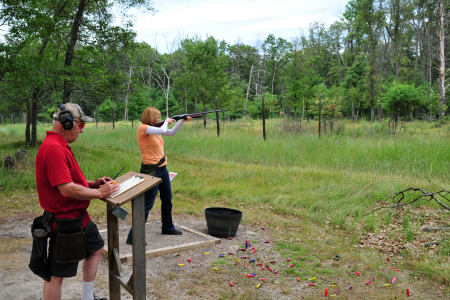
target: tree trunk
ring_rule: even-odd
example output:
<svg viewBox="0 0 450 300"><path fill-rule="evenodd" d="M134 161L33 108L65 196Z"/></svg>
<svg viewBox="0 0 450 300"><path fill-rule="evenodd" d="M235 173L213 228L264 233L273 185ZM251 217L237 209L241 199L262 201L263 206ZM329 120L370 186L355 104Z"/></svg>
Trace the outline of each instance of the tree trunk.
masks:
<svg viewBox="0 0 450 300"><path fill-rule="evenodd" d="M72 30L70 40L66 54L65 62L66 72L66 76L70 78L72 74L71 70L74 53L75 46L77 41L80 27L86 5L88 0L80 0L78 5L78 9L75 18L73 22ZM71 89L72 89L71 84L69 79L65 79L63 89L63 103L66 103L70 101Z"/></svg>
<svg viewBox="0 0 450 300"><path fill-rule="evenodd" d="M445 110L445 94L446 90L445 83L445 47L444 24L444 0L440 0L439 4L440 28L439 41L440 47L440 64L439 75L440 91L440 95L441 109L439 113L439 119L441 124L445 123L444 122Z"/></svg>
<svg viewBox="0 0 450 300"><path fill-rule="evenodd" d="M27 117L26 127L25 132L26 143L29 144L30 144L31 140L30 132L30 128L31 122L30 117ZM28 99L26 105L27 116L31 116L31 112L30 99Z"/></svg>
<svg viewBox="0 0 450 300"><path fill-rule="evenodd" d="M31 124L32 128L31 133L31 139L30 146L33 147L36 145L37 141L37 100L38 96L36 94L38 93L35 91L32 99L31 108Z"/></svg>
<svg viewBox="0 0 450 300"><path fill-rule="evenodd" d="M274 93L274 84L276 69L277 64L277 60L275 60L274 70L273 72L272 87L272 96Z"/></svg>
<svg viewBox="0 0 450 300"><path fill-rule="evenodd" d="M125 106L124 117L124 121L128 121L128 106L130 91L130 84L132 72L132 67L130 67L129 73L127 77L127 91L125 97Z"/></svg>
<svg viewBox="0 0 450 300"><path fill-rule="evenodd" d="M244 109L243 118L244 119L246 115L248 99L249 95L250 88L251 84L251 80L252 76L253 64L250 71L250 73L248 87L246 97L245 105Z"/></svg>

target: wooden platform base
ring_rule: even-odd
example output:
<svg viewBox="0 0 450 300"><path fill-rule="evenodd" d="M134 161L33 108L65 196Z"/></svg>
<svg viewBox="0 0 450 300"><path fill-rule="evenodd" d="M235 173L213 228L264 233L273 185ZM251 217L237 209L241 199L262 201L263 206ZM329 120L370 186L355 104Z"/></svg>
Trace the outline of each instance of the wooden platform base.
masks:
<svg viewBox="0 0 450 300"><path fill-rule="evenodd" d="M146 259L163 255L176 252L201 248L221 243L221 240L219 239L184 226L182 225L176 224L177 227L184 230L203 237L209 239L208 241L204 241L188 243L171 247L168 247L150 250L145 252ZM133 260L133 256L130 252L130 254L124 254L119 256L120 262L121 263L131 262ZM105 244L102 254L108 256L108 248ZM101 232L106 232L106 230L102 230Z"/></svg>

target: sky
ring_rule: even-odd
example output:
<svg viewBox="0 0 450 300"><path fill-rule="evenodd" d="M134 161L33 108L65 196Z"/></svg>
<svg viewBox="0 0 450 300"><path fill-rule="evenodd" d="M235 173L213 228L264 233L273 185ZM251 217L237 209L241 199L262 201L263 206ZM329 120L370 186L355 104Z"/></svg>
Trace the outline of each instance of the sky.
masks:
<svg viewBox="0 0 450 300"><path fill-rule="evenodd" d="M157 11L154 15L148 14L137 14L134 29L137 33L137 42L145 42L163 52L170 52L171 46L178 36L189 37L200 36L203 40L207 35L212 36L217 40L224 40L231 45L240 40L243 44L254 45L259 40L263 40L270 34L274 34L276 38L281 37L289 41L303 30L306 30L311 22L318 21L323 22L328 25L339 19L342 15L349 0L239 0L154 0L154 6Z"/></svg>

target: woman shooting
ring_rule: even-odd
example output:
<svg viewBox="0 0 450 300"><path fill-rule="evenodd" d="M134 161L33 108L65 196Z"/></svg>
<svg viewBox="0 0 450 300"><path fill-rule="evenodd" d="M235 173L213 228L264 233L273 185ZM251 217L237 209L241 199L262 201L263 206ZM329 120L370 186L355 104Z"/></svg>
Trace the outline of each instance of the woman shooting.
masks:
<svg viewBox="0 0 450 300"><path fill-rule="evenodd" d="M140 173L151 175L162 179L162 182L145 193L145 221L147 221L149 213L153 206L158 190L160 191L161 205L162 227L162 234L181 235L182 231L177 230L173 225L172 216L172 200L171 185L168 171L166 166L167 160L164 154L164 141L161 136L174 136L178 131L184 122L192 120L191 116L177 123L172 129L168 129L168 125L172 124L175 120L167 118L161 127L154 127L155 123L160 121L161 114L159 110L153 107L147 107L142 114L141 119L142 124L137 127L137 140L142 156L142 161ZM126 242L127 244L132 245L132 229L131 227Z"/></svg>

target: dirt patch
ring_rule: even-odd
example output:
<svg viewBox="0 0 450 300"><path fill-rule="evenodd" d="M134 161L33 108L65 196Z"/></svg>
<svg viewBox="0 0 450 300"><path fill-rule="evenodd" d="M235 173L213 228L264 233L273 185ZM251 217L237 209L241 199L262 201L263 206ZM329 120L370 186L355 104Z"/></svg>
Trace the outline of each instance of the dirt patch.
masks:
<svg viewBox="0 0 450 300"><path fill-rule="evenodd" d="M273 243L264 243L271 240L270 232L258 226L241 225L234 240L221 239L221 244L149 258L146 262L147 274L147 298L152 299L199 299L227 297L244 293L260 299L276 297L282 299L292 299L289 294L294 292L298 296L301 291L301 285L291 288L289 283L280 284L285 278L274 273L277 266L281 267L280 261L284 259L276 252L272 250ZM3 267L0 273L0 300L25 300L42 299L42 290L43 280L33 274L28 268L32 242L30 228L34 215L24 215L16 219L3 219L0 226L2 246L7 244L10 250L0 253L0 263ZM152 214L146 227L147 250L156 249L207 240L203 237L186 231L180 236L162 235L157 214ZM76 277L65 279L63 285L63 299L77 300L81 298L81 284L82 280L80 263ZM108 287L107 260L102 256L94 288L95 293L100 296L109 297ZM173 218L176 223L203 233L207 233L206 221L202 218L186 215ZM131 254L131 246L124 244L130 227L129 221L127 217L127 222L119 222L120 254ZM268 280L262 282L255 278L246 278L244 274L257 273ZM129 276L132 272L132 262L122 264L124 273ZM122 288L122 299L132 299L132 297ZM240 251L244 246L247 239L251 244L246 251ZM106 223L98 223L100 231L106 229ZM254 247L258 250L251 255L250 247ZM257 263L263 263L265 270L260 266L256 266ZM273 271L268 271L266 265L270 265ZM256 288L259 283L265 288ZM232 280L234 287L229 287ZM278 261L272 264L268 261ZM106 233L102 233L105 237L106 242Z"/></svg>

